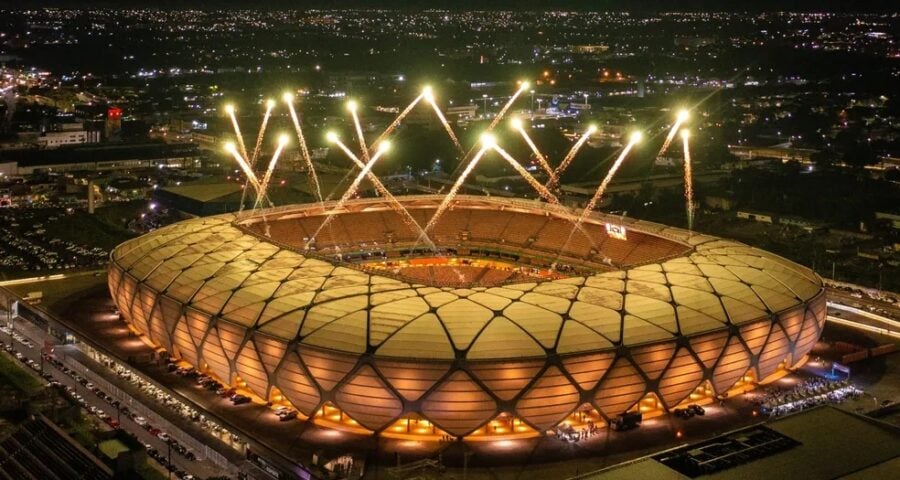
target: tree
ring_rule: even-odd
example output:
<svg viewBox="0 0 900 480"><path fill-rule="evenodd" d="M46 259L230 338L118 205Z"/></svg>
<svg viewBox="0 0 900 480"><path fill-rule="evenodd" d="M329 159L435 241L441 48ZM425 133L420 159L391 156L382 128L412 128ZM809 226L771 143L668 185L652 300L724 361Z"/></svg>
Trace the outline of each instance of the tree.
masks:
<svg viewBox="0 0 900 480"><path fill-rule="evenodd" d="M856 168L861 169L869 165L873 165L878 162L878 157L867 141L856 141L849 145L843 154L842 159L846 165Z"/></svg>
<svg viewBox="0 0 900 480"><path fill-rule="evenodd" d="M811 155L810 159L819 170L828 170L834 167L838 163L839 159L837 152L833 149L829 148L815 152Z"/></svg>

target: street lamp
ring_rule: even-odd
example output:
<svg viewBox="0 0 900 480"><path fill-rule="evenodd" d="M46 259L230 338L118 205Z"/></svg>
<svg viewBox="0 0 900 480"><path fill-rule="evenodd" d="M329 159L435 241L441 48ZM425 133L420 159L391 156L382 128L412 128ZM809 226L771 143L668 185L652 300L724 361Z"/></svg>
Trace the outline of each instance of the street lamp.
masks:
<svg viewBox="0 0 900 480"><path fill-rule="evenodd" d="M484 108L484 116L487 117L487 105L488 95L486 94L482 94L484 105L483 110Z"/></svg>
<svg viewBox="0 0 900 480"><path fill-rule="evenodd" d="M534 88L530 90L531 96L531 111L530 109L531 115L532 120L534 116L535 91Z"/></svg>

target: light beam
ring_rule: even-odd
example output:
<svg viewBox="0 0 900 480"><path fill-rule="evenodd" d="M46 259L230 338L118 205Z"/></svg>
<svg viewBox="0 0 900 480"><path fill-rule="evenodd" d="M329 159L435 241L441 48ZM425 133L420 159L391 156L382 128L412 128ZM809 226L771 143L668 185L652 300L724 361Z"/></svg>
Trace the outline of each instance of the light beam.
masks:
<svg viewBox="0 0 900 480"><path fill-rule="evenodd" d="M693 227L694 211L692 175L692 163L689 148L689 140L690 134L687 129L682 129L681 136L683 141L684 171L685 195L688 230L692 231Z"/></svg>
<svg viewBox="0 0 900 480"><path fill-rule="evenodd" d="M537 159L542 169L547 173L548 177L553 177L553 170L546 158L539 150L525 130L522 120L516 117L511 120L512 127L519 132Z"/></svg>
<svg viewBox="0 0 900 480"><path fill-rule="evenodd" d="M456 181L448 192L430 220L426 225L424 229L426 233L432 229L452 201L455 197L465 181L488 150L493 148L496 144L496 139L489 133L484 133L481 137L482 146L472 158Z"/></svg>
<svg viewBox="0 0 900 480"><path fill-rule="evenodd" d="M517 161L507 152L498 145L494 145L492 148L514 168L537 192L541 197L545 199L548 203L555 204L559 203L558 199L543 185L539 182Z"/></svg>
<svg viewBox="0 0 900 480"><path fill-rule="evenodd" d="M279 158L288 142L288 136L283 134L279 136L277 147L270 161L261 183L260 191L257 196L254 208L257 208L266 197L267 199L267 191Z"/></svg>
<svg viewBox="0 0 900 480"><path fill-rule="evenodd" d="M579 151L592 135L597 131L597 127L594 125L590 125L586 131L572 147L551 175L551 176L547 183L547 187L551 189L557 188L561 177L570 165Z"/></svg>
<svg viewBox="0 0 900 480"><path fill-rule="evenodd" d="M350 100L347 104L347 107L351 114L360 148L360 154L364 163L368 163L370 159L368 148L366 145L361 125L357 111L358 106L354 100Z"/></svg>
<svg viewBox="0 0 900 480"><path fill-rule="evenodd" d="M453 131L449 123L440 109L436 102L433 94L430 89L425 91L424 96L425 100L431 105L435 113L454 145L460 153L465 153L457 137Z"/></svg>
<svg viewBox="0 0 900 480"><path fill-rule="evenodd" d="M225 106L225 110L229 117L232 123L236 138L238 150L240 154L243 158L247 159L249 158L241 131L236 117L235 108L233 104L228 104Z"/></svg>
<svg viewBox="0 0 900 480"><path fill-rule="evenodd" d="M299 118L294 107L294 95L287 91L282 97L284 101L288 106L293 125L298 139L301 155L307 169L307 173L310 183L313 188L317 199L321 203L323 199L317 174L309 153L302 130Z"/></svg>
<svg viewBox="0 0 900 480"><path fill-rule="evenodd" d="M275 105L275 100L269 99L266 103L266 110L259 130L254 148L249 162L251 166L255 166L260 152L262 143L270 116Z"/></svg>
<svg viewBox="0 0 900 480"><path fill-rule="evenodd" d="M390 141L385 141L380 144L377 152L372 156L370 160L360 172L336 204L331 208L322 224L317 229L304 246L308 249L314 240L318 236L322 229L326 227L336 215L357 191L359 186L364 178L368 176L375 164L390 148Z"/></svg>
<svg viewBox="0 0 900 480"><path fill-rule="evenodd" d="M225 151L233 156L241 168L248 180L256 190L258 195L261 186L254 172L245 159L240 153L234 142L227 142L225 145Z"/></svg>
<svg viewBox="0 0 900 480"><path fill-rule="evenodd" d="M434 243L428 237L426 232L404 206L390 192L370 169L367 173L367 178L371 181L377 192L385 198L396 212L400 214L405 224L410 228L419 234L419 239L423 239L431 249L436 249ZM342 150L354 163L360 170L364 170L366 166L349 148L340 141L334 133L328 134L328 139Z"/></svg>
<svg viewBox="0 0 900 480"><path fill-rule="evenodd" d="M496 126L502 119L513 104L521 94L529 88L529 82L522 82L519 88L504 106L498 113L492 121L487 130L489 131L493 130Z"/></svg>
<svg viewBox="0 0 900 480"><path fill-rule="evenodd" d="M425 91L431 91L426 86L426 90L412 101L394 120L376 139L370 146L377 148L377 145L393 133L400 124L413 109L425 96Z"/></svg>
<svg viewBox="0 0 900 480"><path fill-rule="evenodd" d="M686 110L680 110L677 115L675 123L671 127L657 156L658 157L662 156L666 152L682 124L686 122L689 117L689 112Z"/></svg>
<svg viewBox="0 0 900 480"><path fill-rule="evenodd" d="M609 170L588 204L579 217L576 223L580 225L584 220L593 210L600 200L612 179L623 162L632 149L642 138L642 134L636 131L632 133L629 141Z"/></svg>

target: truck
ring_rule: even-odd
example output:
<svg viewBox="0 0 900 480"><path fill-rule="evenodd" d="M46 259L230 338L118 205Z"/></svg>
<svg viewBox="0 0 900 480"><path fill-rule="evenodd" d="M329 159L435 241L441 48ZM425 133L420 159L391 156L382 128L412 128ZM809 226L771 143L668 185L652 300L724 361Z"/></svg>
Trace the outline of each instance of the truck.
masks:
<svg viewBox="0 0 900 480"><path fill-rule="evenodd" d="M642 421L642 412L625 412L617 415L611 424L611 429L618 431L626 431L638 427Z"/></svg>

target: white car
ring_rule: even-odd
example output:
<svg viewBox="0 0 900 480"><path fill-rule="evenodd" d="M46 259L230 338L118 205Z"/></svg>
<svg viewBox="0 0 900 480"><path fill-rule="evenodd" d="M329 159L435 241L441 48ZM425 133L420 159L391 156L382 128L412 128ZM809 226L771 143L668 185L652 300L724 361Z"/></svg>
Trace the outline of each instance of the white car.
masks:
<svg viewBox="0 0 900 480"><path fill-rule="evenodd" d="M144 417L140 416L134 418L134 422L140 426L144 426L148 424L148 420Z"/></svg>

